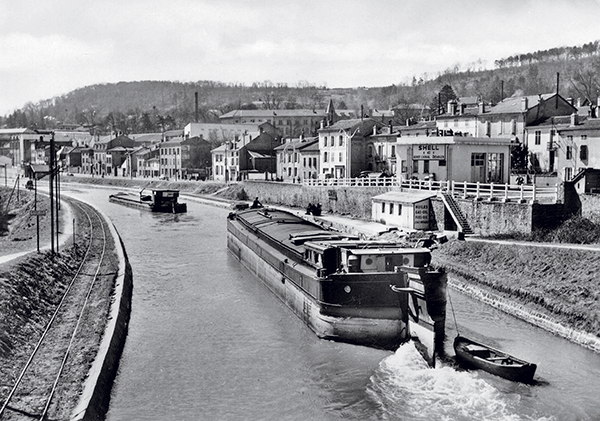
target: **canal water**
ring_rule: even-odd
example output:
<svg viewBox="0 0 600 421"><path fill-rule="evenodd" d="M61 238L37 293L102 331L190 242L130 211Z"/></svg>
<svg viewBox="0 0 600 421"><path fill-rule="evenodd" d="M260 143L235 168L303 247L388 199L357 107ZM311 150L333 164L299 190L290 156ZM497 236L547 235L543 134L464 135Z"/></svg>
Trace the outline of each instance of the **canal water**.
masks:
<svg viewBox="0 0 600 421"><path fill-rule="evenodd" d="M496 346L538 364L535 385L517 384L481 372L459 371L448 362L430 370L411 344L402 345L395 353L320 340L233 257L226 249L226 217L229 211L187 200L188 214L152 214L109 203L107 189L85 189L64 186L62 192L95 204L112 219L124 242L134 275L134 285L131 322L107 417L108 421L147 420L536 420L600 420L600 356L451 290L451 300L460 333ZM450 306L447 319L448 351L456 332Z"/></svg>

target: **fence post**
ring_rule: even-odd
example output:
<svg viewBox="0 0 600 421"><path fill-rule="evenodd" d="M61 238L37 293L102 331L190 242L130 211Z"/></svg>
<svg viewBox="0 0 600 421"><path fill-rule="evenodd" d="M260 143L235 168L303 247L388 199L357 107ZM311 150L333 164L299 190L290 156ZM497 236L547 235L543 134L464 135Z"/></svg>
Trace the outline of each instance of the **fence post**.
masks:
<svg viewBox="0 0 600 421"><path fill-rule="evenodd" d="M465 180L463 183L463 198L466 199L467 197L467 183Z"/></svg>
<svg viewBox="0 0 600 421"><path fill-rule="evenodd" d="M532 198L531 203L535 203L537 198L536 197L536 186L537 185L533 184L532 194Z"/></svg>
<svg viewBox="0 0 600 421"><path fill-rule="evenodd" d="M507 183L505 183L505 191L504 200L506 203L509 199L508 200L509 184Z"/></svg>
<svg viewBox="0 0 600 421"><path fill-rule="evenodd" d="M490 184L490 192L489 201L493 201L494 193L494 184L492 181Z"/></svg>
<svg viewBox="0 0 600 421"><path fill-rule="evenodd" d="M524 184L521 184L520 187L520 197L519 202L522 203L524 202Z"/></svg>
<svg viewBox="0 0 600 421"><path fill-rule="evenodd" d="M479 199L480 197L480 182L478 182L480 181L476 182L476 199Z"/></svg>

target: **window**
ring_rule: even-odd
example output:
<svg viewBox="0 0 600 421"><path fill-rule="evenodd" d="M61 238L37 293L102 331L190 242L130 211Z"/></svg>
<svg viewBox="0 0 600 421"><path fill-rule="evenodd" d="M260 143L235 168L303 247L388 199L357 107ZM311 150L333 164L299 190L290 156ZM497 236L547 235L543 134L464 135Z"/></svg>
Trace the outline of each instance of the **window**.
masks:
<svg viewBox="0 0 600 421"><path fill-rule="evenodd" d="M328 156L327 152L324 152L323 157L323 162L328 162Z"/></svg>
<svg viewBox="0 0 600 421"><path fill-rule="evenodd" d="M392 203L390 203L389 210L389 214L392 215L394 210L394 204Z"/></svg>
<svg viewBox="0 0 600 421"><path fill-rule="evenodd" d="M423 163L423 172L425 173L429 173L430 169L430 161L428 160L424 160Z"/></svg>
<svg viewBox="0 0 600 421"><path fill-rule="evenodd" d="M402 205L400 204L398 204L398 215L401 215L402 213Z"/></svg>
<svg viewBox="0 0 600 421"><path fill-rule="evenodd" d="M338 162L342 162L342 157L343 159L342 153L343 152L339 152Z"/></svg>
<svg viewBox="0 0 600 421"><path fill-rule="evenodd" d="M539 131L535 131L535 145L540 145L541 143L541 131L537 130Z"/></svg>
<svg viewBox="0 0 600 421"><path fill-rule="evenodd" d="M446 164L446 160L440 160L438 164L438 166L443 167L444 167L448 164Z"/></svg>
<svg viewBox="0 0 600 421"><path fill-rule="evenodd" d="M413 172L414 173L418 173L419 171L419 167L418 162L420 161L416 160L413 160L413 166L412 164Z"/></svg>
<svg viewBox="0 0 600 421"><path fill-rule="evenodd" d="M324 140L323 144L325 148L327 145L327 136L324 136Z"/></svg>
<svg viewBox="0 0 600 421"><path fill-rule="evenodd" d="M587 145L581 145L580 150L580 159L583 160L587 160L588 158L588 149Z"/></svg>
<svg viewBox="0 0 600 421"><path fill-rule="evenodd" d="M385 204L386 203L382 202L382 206L381 211L383 213L385 213Z"/></svg>
<svg viewBox="0 0 600 421"><path fill-rule="evenodd" d="M307 165L307 159L305 158L303 158L303 166L306 167Z"/></svg>
<svg viewBox="0 0 600 421"><path fill-rule="evenodd" d="M566 159L570 160L571 158L572 160L572 148L571 146L567 146L566 149Z"/></svg>
<svg viewBox="0 0 600 421"><path fill-rule="evenodd" d="M392 145L391 148L391 156L394 160L396 157L396 149L395 145Z"/></svg>
<svg viewBox="0 0 600 421"><path fill-rule="evenodd" d="M471 165L472 167L476 166L480 167L484 166L485 158L485 153L472 153L471 156Z"/></svg>
<svg viewBox="0 0 600 421"><path fill-rule="evenodd" d="M564 170L565 171L564 176L565 181L570 181L572 178L573 169L570 167L565 167Z"/></svg>
<svg viewBox="0 0 600 421"><path fill-rule="evenodd" d="M344 142L343 141L343 137L341 134L339 137L339 146L343 146Z"/></svg>

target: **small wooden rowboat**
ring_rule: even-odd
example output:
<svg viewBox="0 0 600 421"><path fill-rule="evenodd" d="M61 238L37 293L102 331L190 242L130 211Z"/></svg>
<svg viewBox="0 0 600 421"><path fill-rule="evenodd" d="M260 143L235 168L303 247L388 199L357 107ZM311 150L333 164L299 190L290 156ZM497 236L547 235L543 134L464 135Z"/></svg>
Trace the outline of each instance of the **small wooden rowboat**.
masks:
<svg viewBox="0 0 600 421"><path fill-rule="evenodd" d="M517 358L506 353L483 344L474 341L461 336L457 336L454 341L454 348L457 360L462 363L471 367L480 369L495 375L514 381L526 383L531 383L537 367L536 365Z"/></svg>

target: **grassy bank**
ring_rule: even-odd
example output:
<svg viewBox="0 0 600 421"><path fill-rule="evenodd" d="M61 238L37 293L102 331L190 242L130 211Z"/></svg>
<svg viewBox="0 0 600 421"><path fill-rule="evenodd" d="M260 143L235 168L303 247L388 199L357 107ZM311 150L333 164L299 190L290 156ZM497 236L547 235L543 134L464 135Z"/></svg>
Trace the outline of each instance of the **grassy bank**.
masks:
<svg viewBox="0 0 600 421"><path fill-rule="evenodd" d="M440 246L434 253L434 264L442 266L460 278L481 288L495 291L503 297L525 305L550 316L565 326L591 333L600 337L600 287L598 283L597 270L600 266L600 252L589 250L562 249L510 244L512 245L464 241L452 241Z"/></svg>

